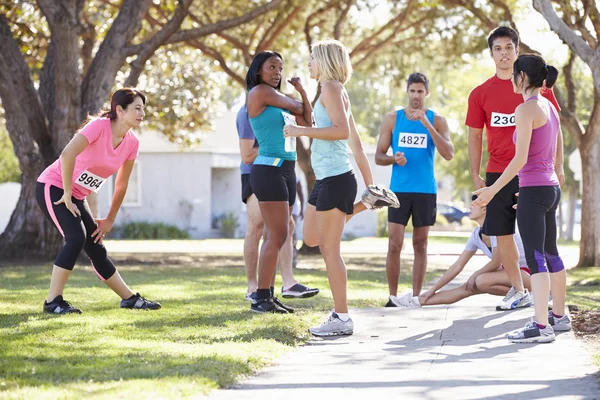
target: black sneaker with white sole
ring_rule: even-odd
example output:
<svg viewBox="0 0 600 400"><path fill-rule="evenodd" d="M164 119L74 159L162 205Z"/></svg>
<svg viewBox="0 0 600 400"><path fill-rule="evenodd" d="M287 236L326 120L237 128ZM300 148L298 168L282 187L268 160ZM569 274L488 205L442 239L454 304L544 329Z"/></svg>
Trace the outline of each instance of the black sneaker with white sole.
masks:
<svg viewBox="0 0 600 400"><path fill-rule="evenodd" d="M139 293L137 293L131 297L127 299L123 299L120 304L120 308L136 309L153 310L157 310L161 308L161 304L157 302L150 301L141 296Z"/></svg>
<svg viewBox="0 0 600 400"><path fill-rule="evenodd" d="M251 312L262 313L270 313L287 314L288 312L284 309L279 306L274 302L273 298L269 298L265 299L256 299L256 301L252 303L251 308Z"/></svg>
<svg viewBox="0 0 600 400"><path fill-rule="evenodd" d="M284 304L275 296L273 297L273 301L276 305L285 310L289 313L294 313L294 309L291 307Z"/></svg>
<svg viewBox="0 0 600 400"><path fill-rule="evenodd" d="M297 283L292 286L286 289L287 288L282 287L282 298L309 298L314 296L319 293L319 289L315 288L310 288L300 283Z"/></svg>
<svg viewBox="0 0 600 400"><path fill-rule="evenodd" d="M82 314L81 310L73 306L67 301L64 300L62 295L60 295L55 298L49 303L44 300L43 311L51 314Z"/></svg>

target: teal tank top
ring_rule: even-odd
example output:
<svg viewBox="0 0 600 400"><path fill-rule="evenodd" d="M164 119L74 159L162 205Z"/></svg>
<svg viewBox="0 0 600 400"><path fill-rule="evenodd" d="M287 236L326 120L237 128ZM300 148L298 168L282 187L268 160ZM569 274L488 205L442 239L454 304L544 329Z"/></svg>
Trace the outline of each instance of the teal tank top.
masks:
<svg viewBox="0 0 600 400"><path fill-rule="evenodd" d="M281 112L290 113L286 110L271 106L267 106L265 110L257 116L249 119L251 127L258 142L259 147L258 152L258 157L253 164L261 164L262 159L276 159L296 161L296 152L286 152L283 129L284 125L284 119ZM271 161L266 165L274 165Z"/></svg>
<svg viewBox="0 0 600 400"><path fill-rule="evenodd" d="M391 145L394 154L399 151L404 153L407 162L404 166L400 166L394 163L393 165L390 189L395 192L408 193L437 194L437 186L434 171L434 165L435 145L431 136L423 124L417 120L409 120L405 115L404 110L399 110L396 114L396 121L393 132ZM433 126L435 113L431 110L427 110L426 116Z"/></svg>
<svg viewBox="0 0 600 400"><path fill-rule="evenodd" d="M321 180L328 177L340 175L352 170L352 166L350 160L348 150L348 140L329 140L313 139L311 147L311 163L317 180ZM321 128L328 127L332 125L326 111L319 98L316 103L313 112L316 127ZM351 112L349 106L347 115Z"/></svg>

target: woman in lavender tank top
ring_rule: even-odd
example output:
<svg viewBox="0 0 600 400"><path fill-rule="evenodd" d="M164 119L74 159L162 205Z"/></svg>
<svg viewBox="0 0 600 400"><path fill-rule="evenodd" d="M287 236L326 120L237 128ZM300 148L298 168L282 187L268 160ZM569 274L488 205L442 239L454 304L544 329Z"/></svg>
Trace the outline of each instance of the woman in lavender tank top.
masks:
<svg viewBox="0 0 600 400"><path fill-rule="evenodd" d="M531 271L531 283L535 306L535 317L522 328L508 334L508 340L517 343L550 342L556 339L553 331L567 331L571 329L571 321L565 309L566 274L563 262L558 253L557 241L556 211L561 198L560 184L564 182L563 161L563 145L559 119L557 111L549 101L542 97L538 97L540 89L545 85L549 89L556 81L559 72L552 66L547 65L541 56L530 54L525 54L518 57L513 66L513 85L516 93L522 94L524 102L515 109L516 130L513 137L516 147L515 156L502 175L492 186L483 188L475 192L479 196L472 205L482 206L487 204L501 188L506 185L518 172L519 178L519 202L517 210L517 221L523 242L527 264ZM547 312L547 301L551 287L553 298L553 311Z"/></svg>

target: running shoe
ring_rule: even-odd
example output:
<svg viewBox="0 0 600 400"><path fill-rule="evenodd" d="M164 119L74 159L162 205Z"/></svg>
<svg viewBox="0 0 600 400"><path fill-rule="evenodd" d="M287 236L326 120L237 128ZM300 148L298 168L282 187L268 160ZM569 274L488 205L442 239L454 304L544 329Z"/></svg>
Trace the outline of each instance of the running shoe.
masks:
<svg viewBox="0 0 600 400"><path fill-rule="evenodd" d="M52 314L62 314L60 315L69 314L82 314L81 310L71 305L68 301L64 300L62 295L60 295L55 298L49 303L44 300L43 311Z"/></svg>
<svg viewBox="0 0 600 400"><path fill-rule="evenodd" d="M555 336L554 331L551 325L549 324L543 329L539 328L534 321L531 321L526 323L524 327L508 334L508 340L514 343L544 343L551 342L555 340Z"/></svg>
<svg viewBox="0 0 600 400"><path fill-rule="evenodd" d="M570 331L572 327L570 318L567 313L560 318L558 318L554 317L553 313L549 310L548 315L549 324L553 327L554 331L564 332L565 331Z"/></svg>
<svg viewBox="0 0 600 400"><path fill-rule="evenodd" d="M333 336L337 336L352 335L353 333L354 324L351 318L346 321L342 321L336 313L332 312L328 319L320 325L316 327L310 328L309 331L315 336L324 337Z"/></svg>
<svg viewBox="0 0 600 400"><path fill-rule="evenodd" d="M141 296L138 292L136 294L127 299L123 299L120 304L120 308L136 309L153 310L157 310L161 308L161 304L157 302L150 301Z"/></svg>
<svg viewBox="0 0 600 400"><path fill-rule="evenodd" d="M392 297L396 297L391 295L390 294L388 301L385 305L384 307L397 307L392 300Z"/></svg>
<svg viewBox="0 0 600 400"><path fill-rule="evenodd" d="M257 297L256 298L257 294L256 292L251 292L253 293L247 293L245 299L248 301L255 302Z"/></svg>
<svg viewBox="0 0 600 400"><path fill-rule="evenodd" d="M528 290L524 288L524 292L517 292L514 287L512 287L507 294L496 308L496 311L513 310L519 308L530 307L533 303L532 297Z"/></svg>
<svg viewBox="0 0 600 400"><path fill-rule="evenodd" d="M294 309L293 308L282 303L277 297L273 297L273 302L278 306L283 309L288 313L294 313Z"/></svg>
<svg viewBox="0 0 600 400"><path fill-rule="evenodd" d="M384 207L388 207L399 208L400 204L395 194L391 191L385 188L380 188L375 185L369 185L364 191L361 197L361 201L370 209L374 209Z"/></svg>
<svg viewBox="0 0 600 400"><path fill-rule="evenodd" d="M405 308L416 308L420 307L419 301L417 296L412 296L412 292L405 292L401 297L394 296L390 296L390 300L394 303L396 307Z"/></svg>
<svg viewBox="0 0 600 400"><path fill-rule="evenodd" d="M256 301L252 303L250 311L263 314L268 313L287 314L288 312L284 309L280 307L274 302L273 298L269 298L265 299L256 299Z"/></svg>
<svg viewBox="0 0 600 400"><path fill-rule="evenodd" d="M294 285L288 288L282 287L282 298L309 298L314 296L319 293L319 289L315 288L310 288L300 283L295 283Z"/></svg>

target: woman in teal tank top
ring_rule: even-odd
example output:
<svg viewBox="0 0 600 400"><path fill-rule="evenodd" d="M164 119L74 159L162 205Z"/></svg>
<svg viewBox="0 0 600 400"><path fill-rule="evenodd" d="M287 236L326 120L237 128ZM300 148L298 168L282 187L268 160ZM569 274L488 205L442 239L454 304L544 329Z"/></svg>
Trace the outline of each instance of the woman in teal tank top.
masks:
<svg viewBox="0 0 600 400"><path fill-rule="evenodd" d="M250 185L259 202L259 206L265 225L265 235L259 258L258 286L256 299L251 306L251 311L262 313L287 313L294 310L280 303L273 295L274 289L273 281L278 255L290 231L290 218L296 195L295 161L296 157L295 151L286 151L283 129L285 118L295 119L298 124L305 124L312 119L312 108L299 78L295 77L288 81L300 94L302 102L290 98L280 93L283 65L281 54L270 51L262 51L254 57L246 77L247 95L247 107L250 124L259 144L259 151L250 173Z"/></svg>
<svg viewBox="0 0 600 400"><path fill-rule="evenodd" d="M367 208L362 202L354 203L357 192L357 185L348 151L348 145L352 150L366 186L372 186L373 178L369 163L363 148L350 108L349 98L344 86L353 71L347 50L343 44L333 39L312 44L312 59L309 65L311 79L317 79L321 87L321 94L315 105L314 114L316 127L302 127L286 125L284 131L287 137L307 136L313 139L311 161L317 180L309 198L305 216L303 239L308 246L319 246L325 262L335 306L334 311L327 321L321 325L311 329L311 333L318 336L352 335L354 324L348 314L346 266L341 255L341 241L345 223L353 215Z"/></svg>

